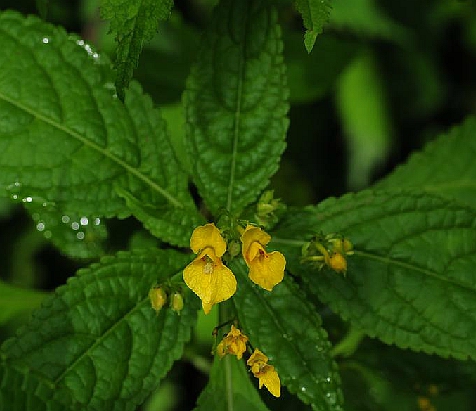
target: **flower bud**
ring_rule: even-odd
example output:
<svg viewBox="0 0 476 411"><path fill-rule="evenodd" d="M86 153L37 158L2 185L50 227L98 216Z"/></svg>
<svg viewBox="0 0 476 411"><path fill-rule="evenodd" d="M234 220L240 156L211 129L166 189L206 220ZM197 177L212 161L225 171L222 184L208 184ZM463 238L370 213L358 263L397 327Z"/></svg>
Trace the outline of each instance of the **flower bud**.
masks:
<svg viewBox="0 0 476 411"><path fill-rule="evenodd" d="M183 299L182 295L178 292L174 292L171 298L171 309L178 313L183 309L184 305Z"/></svg>
<svg viewBox="0 0 476 411"><path fill-rule="evenodd" d="M159 287L153 287L149 292L149 300L150 298L152 308L158 313L160 311L167 301L167 295L163 288Z"/></svg>
<svg viewBox="0 0 476 411"><path fill-rule="evenodd" d="M341 272L345 273L347 269L347 262L344 256L340 253L334 253L330 256L329 261L329 267L335 271L337 272Z"/></svg>

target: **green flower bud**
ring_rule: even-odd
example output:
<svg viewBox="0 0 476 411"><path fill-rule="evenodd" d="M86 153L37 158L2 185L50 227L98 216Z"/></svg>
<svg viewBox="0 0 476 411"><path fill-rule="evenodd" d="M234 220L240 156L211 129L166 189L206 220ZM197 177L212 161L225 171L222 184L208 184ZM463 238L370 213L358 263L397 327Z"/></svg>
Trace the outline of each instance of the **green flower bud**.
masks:
<svg viewBox="0 0 476 411"><path fill-rule="evenodd" d="M171 298L171 307L175 312L180 313L184 306L184 303L183 298L181 294L177 292L174 292Z"/></svg>
<svg viewBox="0 0 476 411"><path fill-rule="evenodd" d="M150 298L152 308L158 313L160 311L167 301L167 295L163 288L159 287L153 287L149 292L149 300Z"/></svg>

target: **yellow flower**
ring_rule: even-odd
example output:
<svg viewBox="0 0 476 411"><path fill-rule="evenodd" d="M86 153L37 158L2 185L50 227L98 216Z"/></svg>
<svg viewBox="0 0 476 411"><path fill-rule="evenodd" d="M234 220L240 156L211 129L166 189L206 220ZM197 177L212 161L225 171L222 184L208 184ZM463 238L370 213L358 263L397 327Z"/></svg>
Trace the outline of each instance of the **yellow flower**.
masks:
<svg viewBox="0 0 476 411"><path fill-rule="evenodd" d="M250 269L249 276L252 281L270 292L272 288L283 280L286 261L284 256L280 252L274 251L268 254L264 247L268 244L271 239L270 235L260 229L260 228L248 225L243 233L241 237L242 245L242 253L246 263Z"/></svg>
<svg viewBox="0 0 476 411"><path fill-rule="evenodd" d="M249 338L243 334L242 334L240 330L232 325L231 330L222 340L217 347L217 352L221 358L227 354L236 355L238 359L241 359L243 354L246 350L246 344Z"/></svg>
<svg viewBox="0 0 476 411"><path fill-rule="evenodd" d="M278 375L274 367L267 364L269 358L256 348L254 352L250 357L247 362L250 367L250 369L254 376L259 379L259 388L262 388L263 384L267 388L270 393L276 397L280 397L280 380Z"/></svg>
<svg viewBox="0 0 476 411"><path fill-rule="evenodd" d="M217 227L213 223L195 228L190 240L190 246L193 252L199 255L183 270L183 278L188 287L202 300L202 304L205 314L209 313L214 304L227 300L236 292L236 280L230 269L223 265L221 258L226 250L226 243L222 237Z"/></svg>

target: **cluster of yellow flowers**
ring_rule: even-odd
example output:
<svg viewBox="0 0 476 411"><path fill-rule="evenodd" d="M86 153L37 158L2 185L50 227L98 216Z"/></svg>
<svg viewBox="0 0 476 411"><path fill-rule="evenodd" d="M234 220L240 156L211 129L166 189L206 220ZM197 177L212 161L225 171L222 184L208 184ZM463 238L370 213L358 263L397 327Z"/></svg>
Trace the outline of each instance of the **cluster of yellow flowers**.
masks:
<svg viewBox="0 0 476 411"><path fill-rule="evenodd" d="M234 275L230 269L223 264L221 257L226 253L226 243L219 230L213 223L198 227L193 231L190 241L190 247L197 256L183 271L183 278L188 287L201 299L204 312L208 314L214 305L230 298L236 291L237 283ZM281 282L284 276L285 264L285 257L276 251L267 254L265 247L271 239L270 235L257 227L249 225L241 233L242 253L244 260L249 268L249 277L252 281L268 291L272 290L274 286Z"/></svg>
<svg viewBox="0 0 476 411"><path fill-rule="evenodd" d="M233 273L222 261L227 245L219 230L213 223L197 227L193 232L190 241L190 247L197 256L183 271L183 279L187 285L201 300L204 313L208 314L214 305L231 298L236 291L237 282ZM261 228L248 224L245 229L241 228L241 253L249 269L249 279L269 292L283 280L286 261L284 255L276 251L268 253L265 248L272 238L265 232ZM260 350L256 348L246 363L255 377L259 379L259 389L264 385L275 397L280 397L280 379L274 367L268 364L268 358ZM239 329L232 325L231 330L218 345L216 351L220 357L230 354L235 355L240 360L247 349L248 337L241 333Z"/></svg>
<svg viewBox="0 0 476 411"><path fill-rule="evenodd" d="M274 367L268 364L268 357L256 348L247 361L247 364L250 368L250 370L259 381L259 389L264 385L270 393L276 397L280 397L280 379ZM242 334L240 330L232 325L230 331L217 346L217 353L221 358L227 354L235 355L240 360L246 351L246 345L248 341L248 337L246 335Z"/></svg>

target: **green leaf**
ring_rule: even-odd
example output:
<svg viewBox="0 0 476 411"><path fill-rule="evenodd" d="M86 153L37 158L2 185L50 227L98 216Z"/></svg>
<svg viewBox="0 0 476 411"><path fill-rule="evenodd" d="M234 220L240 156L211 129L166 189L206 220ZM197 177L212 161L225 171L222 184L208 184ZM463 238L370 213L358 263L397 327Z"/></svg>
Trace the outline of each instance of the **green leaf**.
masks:
<svg viewBox="0 0 476 411"><path fill-rule="evenodd" d="M165 306L157 315L152 308L147 294L152 286L180 273L189 260L188 256L169 250L147 251L121 252L114 257L104 257L100 263L79 271L65 286L60 287L52 297L45 300L41 309L35 312L31 322L19 331L16 337L3 343L0 354L5 379L0 387L4 395L8 395L9 375L15 376L19 371L27 379L32 376L53 390L56 396L70 398L75 407L84 410L135 410L153 390L182 352L184 343L190 338L190 330L196 319L198 301L190 291L184 295L185 306L179 315Z"/></svg>
<svg viewBox="0 0 476 411"><path fill-rule="evenodd" d="M348 185L352 190L360 189L367 186L376 167L382 164L388 154L392 140L392 133L391 122L387 105L386 93L375 57L369 50L362 53L345 69L340 78L337 89L337 104L345 133L349 150Z"/></svg>
<svg viewBox="0 0 476 411"><path fill-rule="evenodd" d="M75 214L65 215L61 213L53 207L45 207L33 202L31 203L25 203L25 207L32 217L35 224L36 230L42 233L46 239L50 240L59 251L65 255L73 258L86 259L97 258L105 255L105 243L108 234L105 222L98 217Z"/></svg>
<svg viewBox="0 0 476 411"><path fill-rule="evenodd" d="M309 290L358 329L389 344L394 343L400 347L464 359L468 357L476 358L476 288L473 274L476 261L476 211L429 194L396 191L382 192L365 191L358 194L325 201L316 207L291 210L274 232L274 240L285 253L289 269L303 278ZM348 257L348 271L346 276L327 269L319 271L308 264L300 264L300 244L320 231L324 233L341 233L355 245L355 254Z"/></svg>
<svg viewBox="0 0 476 411"><path fill-rule="evenodd" d="M331 8L331 0L295 0L295 6L299 13L301 13L306 31L304 38L304 42L307 52L310 53L314 46L317 36L322 32L324 24L328 21Z"/></svg>
<svg viewBox="0 0 476 411"><path fill-rule="evenodd" d="M208 384L198 399L195 411L212 411L237 410L264 411L268 410L262 401L258 393L251 383L249 375L244 364L244 360L238 360L235 356L227 355L221 359L216 355L211 371Z"/></svg>
<svg viewBox="0 0 476 411"><path fill-rule="evenodd" d="M144 42L149 41L157 31L159 20L165 20L169 17L171 8L173 4L173 0L101 0L101 12L102 18L110 20L110 31L115 34L117 49L115 65L117 70L116 83L117 93L121 101L124 101L125 91L133 75L133 70L138 64L139 58Z"/></svg>
<svg viewBox="0 0 476 411"><path fill-rule="evenodd" d="M315 308L310 305L289 276L270 292L264 290L254 285L247 277L245 265L236 263L231 267L237 278L238 284L237 291L233 298L241 326L254 348L259 348L269 359L271 365L275 366L282 383L292 393L296 394L303 402L311 404L313 409L323 411L342 410L343 397L340 388L340 379L336 365L330 354L331 345L328 340L326 331L322 328L321 319Z"/></svg>
<svg viewBox="0 0 476 411"><path fill-rule="evenodd" d="M412 154L407 163L396 168L388 177L377 183L374 187L379 189L408 188L414 188L439 195L446 198L457 201L470 206L476 209L476 164L474 160L476 153L476 118L470 117L463 123L453 128L447 133L442 134L434 141L427 144L423 151Z"/></svg>
<svg viewBox="0 0 476 411"><path fill-rule="evenodd" d="M118 194L126 200L126 204L136 217L143 222L145 228L151 232L155 236L174 245L185 247L189 247L191 235L195 227L206 223L204 217L195 210L182 210L162 208L157 208L152 205L142 203L127 192L122 190L118 189Z"/></svg>
<svg viewBox="0 0 476 411"><path fill-rule="evenodd" d="M185 122L183 106L178 101L178 103L161 106L161 110L164 118L168 125L170 136L170 140L178 160L182 168L187 171L188 174L191 174L190 161L185 143Z"/></svg>
<svg viewBox="0 0 476 411"><path fill-rule="evenodd" d="M166 125L148 97L143 95L140 86L132 84L124 105L112 96L109 63L101 58L82 40L66 35L63 31L32 17L24 18L17 14L5 12L0 15L0 45L4 51L0 57L0 153L0 194L14 199L53 205L65 215L71 214L126 217L131 213L115 190L116 186L128 191L141 201L159 207L183 208L193 207L187 187L187 175L181 171L167 136Z"/></svg>
<svg viewBox="0 0 476 411"><path fill-rule="evenodd" d="M286 115L288 109L285 70L282 53L282 43L275 10L270 8L264 0L253 1L249 0L240 1L224 0L216 8L208 30L202 40L197 62L192 68L184 98L188 140L195 184L210 210L216 215L223 206L233 212L240 212L245 206L254 201L269 181L270 176L277 170L280 157L285 147L284 139L288 123Z"/></svg>
<svg viewBox="0 0 476 411"><path fill-rule="evenodd" d="M8 284L0 280L0 325L3 324L14 316L30 311L38 307L43 299L46 297L47 293L18 287Z"/></svg>

